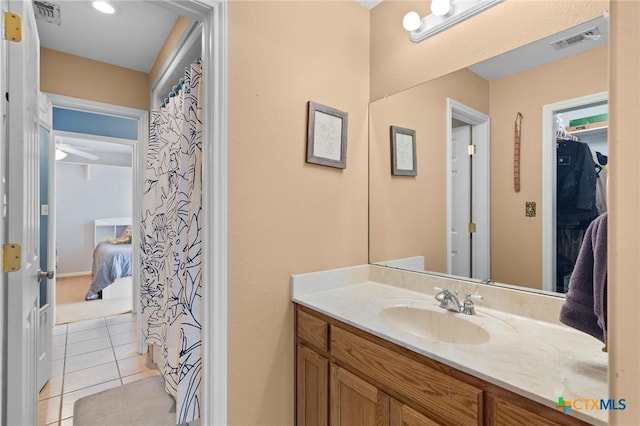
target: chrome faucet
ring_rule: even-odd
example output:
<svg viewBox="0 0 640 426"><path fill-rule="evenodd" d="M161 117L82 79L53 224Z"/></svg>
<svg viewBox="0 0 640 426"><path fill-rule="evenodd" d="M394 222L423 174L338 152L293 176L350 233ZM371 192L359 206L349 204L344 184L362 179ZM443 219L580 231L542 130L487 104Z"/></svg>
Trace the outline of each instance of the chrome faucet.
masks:
<svg viewBox="0 0 640 426"><path fill-rule="evenodd" d="M450 311L467 315L475 315L475 307L472 299L482 300L482 296L478 295L474 295L467 293L463 302L461 303L458 298L458 292L452 293L447 289L435 287L433 288L438 292L434 298L440 303L439 307Z"/></svg>

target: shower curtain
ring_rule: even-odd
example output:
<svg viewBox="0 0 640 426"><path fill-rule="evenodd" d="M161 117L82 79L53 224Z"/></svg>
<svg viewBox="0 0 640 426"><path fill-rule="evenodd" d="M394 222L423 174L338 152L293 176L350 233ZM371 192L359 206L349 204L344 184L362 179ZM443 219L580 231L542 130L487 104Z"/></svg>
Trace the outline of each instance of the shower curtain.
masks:
<svg viewBox="0 0 640 426"><path fill-rule="evenodd" d="M200 96L201 92L201 64L195 63L187 68L179 90L159 110L151 112L150 135L146 158L141 235L142 270L141 301L144 335L147 343L158 345L161 359L157 363L165 382L165 389L176 399L176 423L181 424L200 418L199 398L202 376L200 303L201 299L202 253L201 194L202 128Z"/></svg>

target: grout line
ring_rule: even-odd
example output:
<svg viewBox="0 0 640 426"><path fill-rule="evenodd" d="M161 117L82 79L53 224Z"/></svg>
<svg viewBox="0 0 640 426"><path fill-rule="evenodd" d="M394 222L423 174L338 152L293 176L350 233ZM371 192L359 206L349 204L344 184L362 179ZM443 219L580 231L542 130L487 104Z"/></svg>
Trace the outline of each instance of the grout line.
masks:
<svg viewBox="0 0 640 426"><path fill-rule="evenodd" d="M58 424L64 420L72 419L73 416L62 418L62 411L65 392L64 391L64 383L66 372L68 354L67 349L68 335L70 334L68 324L65 333L65 341L62 373L62 384L60 396L60 404L58 408ZM111 339L111 335L108 331L108 325L106 321L106 317L102 317L103 320L107 329L107 334L118 373L118 378L121 387L124 384L122 375L115 351L115 347ZM87 353L96 352L95 350L81 354L77 354L69 357L83 355ZM87 388L82 388L67 393L75 392ZM81 371L83 369L74 371L74 372ZM78 330L82 332L86 330ZM108 348L98 349L103 350ZM75 343L81 343L80 341ZM105 365L104 363L99 365Z"/></svg>

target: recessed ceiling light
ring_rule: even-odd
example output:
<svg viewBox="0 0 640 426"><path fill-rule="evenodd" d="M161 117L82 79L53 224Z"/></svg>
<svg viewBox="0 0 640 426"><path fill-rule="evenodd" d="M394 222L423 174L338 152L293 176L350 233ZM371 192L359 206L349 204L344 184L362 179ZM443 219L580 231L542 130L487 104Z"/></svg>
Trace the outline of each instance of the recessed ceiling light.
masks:
<svg viewBox="0 0 640 426"><path fill-rule="evenodd" d="M115 12L115 8L109 3L105 1L101 0L96 0L98 1L93 1L92 6L97 10L103 13L108 14L114 14Z"/></svg>

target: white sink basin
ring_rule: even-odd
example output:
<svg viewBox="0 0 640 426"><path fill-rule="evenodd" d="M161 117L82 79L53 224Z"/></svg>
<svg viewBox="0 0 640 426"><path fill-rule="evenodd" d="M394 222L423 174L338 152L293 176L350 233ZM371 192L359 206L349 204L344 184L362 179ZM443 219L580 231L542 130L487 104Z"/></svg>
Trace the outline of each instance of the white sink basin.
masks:
<svg viewBox="0 0 640 426"><path fill-rule="evenodd" d="M448 343L459 344L479 344L487 342L490 337L489 332L466 316L437 308L432 309L409 306L392 306L384 308L380 311L380 316L388 325L401 331L421 337L429 338Z"/></svg>

